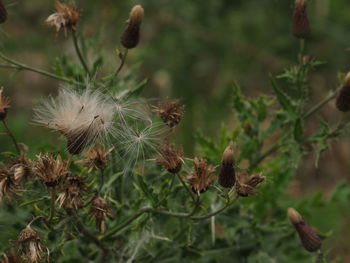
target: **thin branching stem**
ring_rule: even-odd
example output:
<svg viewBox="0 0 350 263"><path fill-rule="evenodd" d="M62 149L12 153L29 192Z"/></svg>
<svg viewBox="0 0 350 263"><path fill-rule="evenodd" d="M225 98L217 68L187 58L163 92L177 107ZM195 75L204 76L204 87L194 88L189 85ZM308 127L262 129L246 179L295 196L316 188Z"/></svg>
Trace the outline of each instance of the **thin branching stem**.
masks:
<svg viewBox="0 0 350 263"><path fill-rule="evenodd" d="M118 75L123 67L125 63L128 52L128 49L125 49L124 53L122 53L121 60L121 62L118 68L115 73L115 76L119 76Z"/></svg>
<svg viewBox="0 0 350 263"><path fill-rule="evenodd" d="M2 121L7 131L8 136L12 139L14 145L19 155L21 154L21 151L15 138L15 137L11 131L5 119L2 120Z"/></svg>
<svg viewBox="0 0 350 263"><path fill-rule="evenodd" d="M180 174L181 173L177 173L177 175L182 184L189 194L194 202L196 202L195 196L194 195L192 191L191 191L183 180Z"/></svg>
<svg viewBox="0 0 350 263"><path fill-rule="evenodd" d="M50 223L53 219L55 215L55 208L56 192L56 187L54 187L56 186L52 187L51 191L51 195L50 210L50 215L48 220Z"/></svg>
<svg viewBox="0 0 350 263"><path fill-rule="evenodd" d="M100 185L98 189L98 196L100 196L100 193L102 188L104 184L104 169L102 169L104 168L100 169L101 175L101 180Z"/></svg>
<svg viewBox="0 0 350 263"><path fill-rule="evenodd" d="M1 59L10 64L11 65L1 65L0 67L4 68L8 68L20 70L25 70L37 73L41 75L65 82L71 84L81 86L85 86L85 84L74 80L51 73L46 71L29 66L16 61L7 57L0 52L0 59Z"/></svg>
<svg viewBox="0 0 350 263"><path fill-rule="evenodd" d="M86 62L82 54L78 44L78 41L76 33L73 29L72 32L72 37L75 49L75 50L80 61L84 69L89 77L90 78L91 78L91 74L88 67Z"/></svg>

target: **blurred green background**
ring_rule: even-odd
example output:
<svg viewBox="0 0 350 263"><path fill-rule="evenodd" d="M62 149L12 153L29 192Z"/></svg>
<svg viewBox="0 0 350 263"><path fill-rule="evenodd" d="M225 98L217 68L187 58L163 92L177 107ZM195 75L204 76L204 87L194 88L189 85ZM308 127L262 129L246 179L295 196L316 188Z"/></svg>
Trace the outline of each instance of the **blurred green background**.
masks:
<svg viewBox="0 0 350 263"><path fill-rule="evenodd" d="M105 65L100 71L98 78L107 74L106 70L117 67L120 63L115 50L121 47L119 40L130 9L135 4L143 5L145 13L141 42L137 48L130 51L124 71L131 65L140 64L137 75L149 80L143 95L148 98L179 98L186 106L186 113L176 135L178 142L182 143L187 154L195 153L194 134L198 129L215 140L220 131L221 122L233 128L235 123L231 113L231 95L233 82L239 83L244 93L254 97L262 93L271 94L269 83L269 74L280 74L287 67L296 61L299 43L291 34L291 22L294 0L175 0L120 1L108 0L83 0L75 2L82 14L77 33L85 35L87 46L90 38L96 40L97 44L88 54L90 65L99 53L103 54ZM3 0L8 9L9 17L7 22L1 26L0 50L6 55L24 63L50 71L54 68L56 57L76 59L71 38L65 38L63 33L56 35L53 29L43 22L54 10L54 0L37 0L25 1ZM311 90L310 103L315 103L338 85L337 72L347 72L350 68L350 53L346 50L350 45L350 15L350 2L345 0L311 0L308 6L312 35L306 42L306 52L311 56L327 62L316 72L312 72L309 79ZM31 124L33 104L39 99L49 94L55 94L59 86L64 84L31 72L19 72L0 68L1 85L13 101L8 120L19 141L24 143L37 153L50 141L53 149L65 143L57 139L57 135L43 128ZM316 191L322 190L326 195L341 181L349 181L350 164L349 160L350 148L349 135L332 143L332 147L322 158L318 168L314 167L315 150L311 149L303 161L297 178L290 188L291 195L300 198L311 195ZM350 252L346 250L350 243L349 232L350 214L336 208L331 213L327 212L327 216L320 215L320 225L325 221L331 221L331 215L344 213L344 222L334 222L336 232L344 234L336 237L335 252L349 258ZM326 119L333 120L338 114L332 101L318 113ZM11 141L0 135L0 152L12 149ZM308 127L310 132L319 124L315 116L314 125Z"/></svg>

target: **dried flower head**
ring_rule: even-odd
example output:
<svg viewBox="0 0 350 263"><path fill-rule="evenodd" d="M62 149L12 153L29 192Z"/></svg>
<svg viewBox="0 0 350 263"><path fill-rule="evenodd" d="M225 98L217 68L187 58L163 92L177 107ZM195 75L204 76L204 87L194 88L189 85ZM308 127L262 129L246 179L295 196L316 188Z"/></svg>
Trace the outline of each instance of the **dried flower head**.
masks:
<svg viewBox="0 0 350 263"><path fill-rule="evenodd" d="M99 145L95 148L93 148L88 152L87 156L87 158L88 159L82 160L87 163L89 168L89 172L93 171L91 170L94 169L99 169L103 170L108 161L108 159L109 153L114 149L112 148L108 150L105 150L101 144L97 144Z"/></svg>
<svg viewBox="0 0 350 263"><path fill-rule="evenodd" d="M292 26L293 35L298 38L306 38L310 33L310 27L308 18L307 13L307 0L296 0L295 3L295 7L293 19L293 28Z"/></svg>
<svg viewBox="0 0 350 263"><path fill-rule="evenodd" d="M173 127L177 125L180 121L184 113L184 105L180 105L180 104L179 100L169 100L165 102L160 102L157 107L153 106L153 112L154 112L160 116L164 123L170 127Z"/></svg>
<svg viewBox="0 0 350 263"><path fill-rule="evenodd" d="M222 163L218 181L221 186L228 188L230 188L234 186L236 180L235 171L234 147L234 146L232 142L230 144L225 150L223 154Z"/></svg>
<svg viewBox="0 0 350 263"><path fill-rule="evenodd" d="M10 101L9 97L5 97L3 94L3 88L1 88L0 91L0 120L4 120L6 117L7 113L7 109L10 108Z"/></svg>
<svg viewBox="0 0 350 263"><path fill-rule="evenodd" d="M142 21L144 13L144 10L141 5L137 5L132 8L129 18L126 23L127 23L127 25L121 37L121 42L124 47L129 49L132 48L136 47L139 42L140 34L140 28Z"/></svg>
<svg viewBox="0 0 350 263"><path fill-rule="evenodd" d="M45 125L59 132L65 136L67 140L67 148L69 152L74 155L82 152L86 146L90 145L98 139L106 139L107 136L113 132L113 120L115 113L114 108L114 104L107 100L107 98L101 93L87 89L80 94L72 90L62 89L59 93L57 100L52 99L43 103L43 104L35 109L35 121L40 124Z"/></svg>
<svg viewBox="0 0 350 263"><path fill-rule="evenodd" d="M22 151L19 158L10 159L9 162L10 172L14 175L14 179L18 185L19 184L24 180L22 179L24 179L32 175L32 166L30 162L26 156Z"/></svg>
<svg viewBox="0 0 350 263"><path fill-rule="evenodd" d="M4 259L2 260L0 260L0 263L22 263L23 261L20 255L16 253L17 252L13 249L10 249L12 250L7 254L4 255Z"/></svg>
<svg viewBox="0 0 350 263"><path fill-rule="evenodd" d="M51 15L46 19L46 23L51 26L56 26L56 30L57 34L61 29L64 29L65 34L67 37L67 31L75 31L78 23L80 14L74 6L68 5L66 3L62 3L58 0L56 0L55 3L55 7L57 11L57 12Z"/></svg>
<svg viewBox="0 0 350 263"><path fill-rule="evenodd" d="M20 247L20 253L24 256L25 256L27 261L31 263L34 263L41 262L44 255L43 250L47 248L41 243L41 239L39 233L28 225L26 228L21 231L17 242L19 243Z"/></svg>
<svg viewBox="0 0 350 263"><path fill-rule="evenodd" d="M2 0L0 0L0 24L4 23L7 19L7 11L4 5Z"/></svg>
<svg viewBox="0 0 350 263"><path fill-rule="evenodd" d="M57 199L57 201L59 204L59 208L65 207L66 208L72 208L76 210L80 208L84 205L83 200L83 196L86 192L86 186L84 178L76 176L69 176L67 177L66 177L62 187L62 191L59 195Z"/></svg>
<svg viewBox="0 0 350 263"><path fill-rule="evenodd" d="M298 233L302 243L305 249L310 252L314 252L320 249L322 244L322 240L320 238L312 228L305 221L302 217L296 210L292 208L288 208L288 217L290 221L291 222Z"/></svg>
<svg viewBox="0 0 350 263"><path fill-rule="evenodd" d="M37 156L37 162L35 163L33 171L47 187L53 187L57 186L63 177L67 175L68 172L66 166L65 162L64 162L59 154L56 159L56 161L52 154L45 154L43 155L41 154Z"/></svg>
<svg viewBox="0 0 350 263"><path fill-rule="evenodd" d="M96 224L96 226L101 233L104 234L107 228L106 223L106 217L114 218L114 216L106 200L100 197L97 197L92 203L89 213L91 215L95 218Z"/></svg>
<svg viewBox="0 0 350 263"><path fill-rule="evenodd" d="M192 189L199 197L201 193L205 192L214 180L213 176L211 175L215 172L216 168L211 165L208 165L206 160L204 159L199 159L195 156L194 161L195 171L191 172L188 178L189 181L192 187Z"/></svg>
<svg viewBox="0 0 350 263"><path fill-rule="evenodd" d="M14 172L10 167L4 167L0 168L0 202L4 199L5 199L10 202L11 200L12 202L12 196L13 194L17 194L19 190L19 184L15 177Z"/></svg>
<svg viewBox="0 0 350 263"><path fill-rule="evenodd" d="M163 165L170 173L174 173L174 174L178 173L181 169L183 161L183 152L182 147L176 150L174 144L170 144L169 141L165 140L164 143L160 149L161 158L157 160L157 163Z"/></svg>
<svg viewBox="0 0 350 263"><path fill-rule="evenodd" d="M263 182L266 178L265 176L261 176L261 174L257 174L250 176L246 175L248 174L241 173L241 174L237 176L236 189L237 194L240 196L245 197L255 194L255 192L257 185Z"/></svg>
<svg viewBox="0 0 350 263"><path fill-rule="evenodd" d="M344 79L344 83L338 94L336 101L336 106L339 111L346 112L350 110L350 72L348 72Z"/></svg>

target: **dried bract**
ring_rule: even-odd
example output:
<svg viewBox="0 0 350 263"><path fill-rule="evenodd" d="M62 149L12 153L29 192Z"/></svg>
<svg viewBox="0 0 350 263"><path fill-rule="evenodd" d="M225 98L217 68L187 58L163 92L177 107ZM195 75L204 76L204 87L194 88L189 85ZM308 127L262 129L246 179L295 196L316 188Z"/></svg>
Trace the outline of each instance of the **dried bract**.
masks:
<svg viewBox="0 0 350 263"><path fill-rule="evenodd" d="M1 88L0 91L0 120L4 120L6 118L7 114L7 109L10 108L10 98L3 95L3 88Z"/></svg>
<svg viewBox="0 0 350 263"><path fill-rule="evenodd" d="M183 161L183 152L182 147L176 150L174 144L171 144L167 141L165 141L160 150L161 158L157 159L157 163L163 165L170 173L174 173L174 174L178 173L181 169Z"/></svg>
<svg viewBox="0 0 350 263"><path fill-rule="evenodd" d="M51 26L56 26L56 30L57 34L62 28L64 30L66 37L67 35L67 31L75 31L78 23L80 14L74 6L68 5L66 3L62 4L59 0L55 0L55 7L57 11L57 12L51 15L46 19L46 23Z"/></svg>
<svg viewBox="0 0 350 263"><path fill-rule="evenodd" d="M159 103L157 107L153 106L153 112L154 112L160 116L164 123L170 127L173 127L177 125L180 121L184 113L184 105L180 105L180 104L179 100L167 100L169 101Z"/></svg>
<svg viewBox="0 0 350 263"><path fill-rule="evenodd" d="M344 83L338 94L336 101L336 106L339 111L346 112L350 110L350 73L349 71L345 77L344 82Z"/></svg>
<svg viewBox="0 0 350 263"><path fill-rule="evenodd" d="M89 213L91 215L95 218L96 224L96 226L101 233L104 234L107 228L106 223L106 217L114 218L114 216L106 200L100 197L97 197L92 203Z"/></svg>
<svg viewBox="0 0 350 263"><path fill-rule="evenodd" d="M43 155L41 154L37 156L38 161L35 163L33 171L40 179L45 185L49 187L53 187L57 186L62 178L67 175L68 172L66 166L65 162L64 162L59 154L56 159L56 161L52 154L47 154Z"/></svg>
<svg viewBox="0 0 350 263"><path fill-rule="evenodd" d="M202 193L206 191L213 181L214 179L212 175L215 171L215 167L211 166L213 165L208 165L206 160L204 159L198 159L197 156L194 160L195 171L191 172L188 178L193 190L199 197L201 193Z"/></svg>
<svg viewBox="0 0 350 263"><path fill-rule="evenodd" d="M294 227L297 231L302 243L304 248L308 251L310 252L314 252L320 249L322 244L322 240L321 239L317 234L305 221L302 217L295 209L289 207L288 212L288 217L290 221L293 225Z"/></svg>
<svg viewBox="0 0 350 263"><path fill-rule="evenodd" d="M26 178L32 175L32 166L30 162L26 156L22 151L19 158L10 159L9 162L10 171L14 176L14 178L17 184L19 184Z"/></svg>
<svg viewBox="0 0 350 263"><path fill-rule="evenodd" d="M62 89L59 93L57 100L52 99L43 103L35 109L35 121L40 124L45 125L59 132L65 136L67 140L67 148L69 152L74 155L82 152L86 146L90 145L97 140L106 139L114 130L113 125L113 121L115 114L115 105L111 102L101 93L87 89L80 93L75 92L74 90Z"/></svg>
<svg viewBox="0 0 350 263"><path fill-rule="evenodd" d="M12 202L12 195L17 194L19 190L19 185L15 178L13 171L8 167L3 167L1 168L0 169L0 202L4 199L5 199L10 202L11 200Z"/></svg>
<svg viewBox="0 0 350 263"><path fill-rule="evenodd" d="M307 13L307 0L296 0L295 5L295 7L293 19L293 28L292 26L293 35L298 38L302 38L303 39L310 35L310 26Z"/></svg>
<svg viewBox="0 0 350 263"><path fill-rule="evenodd" d="M103 170L108 161L108 157L109 153L114 149L112 148L108 150L105 150L101 144L97 144L99 145L95 148L93 148L88 152L87 157L87 159L83 160L83 161L87 163L89 168L89 172L93 171L91 170L94 169L99 169Z"/></svg>
<svg viewBox="0 0 350 263"><path fill-rule="evenodd" d="M255 192L257 185L263 182L266 178L265 176L261 176L260 174L249 176L247 174L243 174L238 175L237 178L236 187L236 191L239 196L246 197L255 194Z"/></svg>
<svg viewBox="0 0 350 263"><path fill-rule="evenodd" d="M72 208L76 210L80 208L84 205L83 200L83 196L86 192L86 186L84 178L76 176L69 176L67 177L66 177L62 187L62 191L59 195L57 199L57 201L59 204L59 208L65 207L66 208Z"/></svg>
<svg viewBox="0 0 350 263"><path fill-rule="evenodd" d="M41 239L39 234L36 230L32 229L29 225L23 230L22 230L20 234L17 242L19 243L20 247L20 253L24 256L25 256L27 261L31 263L35 263L42 262L42 258L44 257L43 249L48 249L41 243Z"/></svg>
<svg viewBox="0 0 350 263"><path fill-rule="evenodd" d="M140 34L140 28L142 21L144 13L144 9L139 5L137 5L132 8L129 18L127 22L127 25L121 37L121 42L124 47L129 49L132 48L136 47L139 42Z"/></svg>
<svg viewBox="0 0 350 263"><path fill-rule="evenodd" d="M221 186L228 188L230 188L234 186L236 180L235 171L234 147L232 143L231 142L230 145L224 150L222 161L221 168L218 181Z"/></svg>
<svg viewBox="0 0 350 263"><path fill-rule="evenodd" d="M1 258L0 263L22 263L23 261L23 260L19 254L18 255L14 249L11 249L11 251L9 253L4 255L4 259L2 259Z"/></svg>

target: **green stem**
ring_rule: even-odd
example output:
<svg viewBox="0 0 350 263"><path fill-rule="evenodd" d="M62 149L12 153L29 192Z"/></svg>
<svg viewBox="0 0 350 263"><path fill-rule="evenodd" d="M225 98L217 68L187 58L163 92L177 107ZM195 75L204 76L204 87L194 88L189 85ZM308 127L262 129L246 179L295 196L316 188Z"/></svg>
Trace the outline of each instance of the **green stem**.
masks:
<svg viewBox="0 0 350 263"><path fill-rule="evenodd" d="M98 189L98 193L97 191L98 196L100 196L100 193L102 188L104 184L104 169L102 169L104 168L100 169L101 175L101 180L100 185Z"/></svg>
<svg viewBox="0 0 350 263"><path fill-rule="evenodd" d="M89 77L90 79L91 77L91 75L88 67L81 52L79 47L77 38L76 33L73 29L72 32L72 37L75 49L79 59L84 69Z"/></svg>
<svg viewBox="0 0 350 263"><path fill-rule="evenodd" d="M196 200L192 191L191 191L183 180L180 174L178 172L177 175L182 184L189 194L194 202L196 202Z"/></svg>
<svg viewBox="0 0 350 263"><path fill-rule="evenodd" d="M117 76L123 67L125 63L128 52L128 49L125 49L124 54L122 54L121 62L119 67L118 68L115 73L115 76Z"/></svg>
<svg viewBox="0 0 350 263"><path fill-rule="evenodd" d="M17 142L7 123L5 119L2 120L2 121L7 131L8 136L12 139L14 145L19 155L21 155L21 152Z"/></svg>
<svg viewBox="0 0 350 263"><path fill-rule="evenodd" d="M85 86L85 84L74 80L63 77L43 70L31 67L11 59L7 57L0 52L0 58L10 64L12 65L1 65L1 67L3 67L14 68L20 70L26 70L34 72L57 80L63 81L70 84L82 86Z"/></svg>
<svg viewBox="0 0 350 263"><path fill-rule="evenodd" d="M48 220L50 223L53 219L55 215L55 207L56 191L56 187L53 187L51 192L51 196L50 211L50 215Z"/></svg>
<svg viewBox="0 0 350 263"><path fill-rule="evenodd" d="M270 155L277 151L280 147L279 141L269 148L261 155L257 159L253 161L249 168L249 170L253 170L255 168L266 158ZM280 141L282 139L281 137Z"/></svg>

